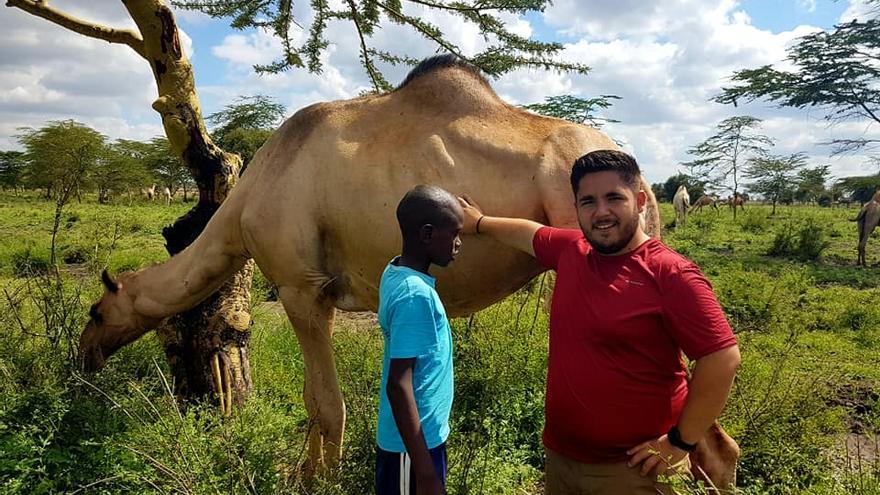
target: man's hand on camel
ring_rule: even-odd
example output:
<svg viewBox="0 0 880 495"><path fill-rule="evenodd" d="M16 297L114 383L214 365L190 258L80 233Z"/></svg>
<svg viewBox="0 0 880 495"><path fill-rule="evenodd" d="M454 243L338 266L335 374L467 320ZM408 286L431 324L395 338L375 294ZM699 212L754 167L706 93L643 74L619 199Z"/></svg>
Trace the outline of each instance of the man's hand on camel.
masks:
<svg viewBox="0 0 880 495"><path fill-rule="evenodd" d="M627 454L632 456L627 464L632 467L641 465L640 474L643 476L651 475L656 476L663 474L670 474L676 471L680 467L680 463L688 456L687 452L672 445L669 441L667 435L664 435L659 438L644 443L627 451Z"/></svg>
<svg viewBox="0 0 880 495"><path fill-rule="evenodd" d="M468 195L465 194L457 196L457 198L464 212L464 219L462 233L469 234L477 233L476 230L477 223L482 216L484 216L480 207Z"/></svg>

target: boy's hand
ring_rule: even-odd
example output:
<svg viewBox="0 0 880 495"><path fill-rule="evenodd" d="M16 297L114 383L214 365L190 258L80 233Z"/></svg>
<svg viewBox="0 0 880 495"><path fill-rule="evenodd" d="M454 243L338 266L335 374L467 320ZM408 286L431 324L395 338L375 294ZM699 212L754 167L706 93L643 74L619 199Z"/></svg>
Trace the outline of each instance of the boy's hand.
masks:
<svg viewBox="0 0 880 495"><path fill-rule="evenodd" d="M483 216L481 208L467 195L463 194L457 198L464 212L464 219L462 232L466 234L475 234L477 221Z"/></svg>
<svg viewBox="0 0 880 495"><path fill-rule="evenodd" d="M446 495L446 490L436 473L432 468L430 474L420 475L417 474L417 495Z"/></svg>

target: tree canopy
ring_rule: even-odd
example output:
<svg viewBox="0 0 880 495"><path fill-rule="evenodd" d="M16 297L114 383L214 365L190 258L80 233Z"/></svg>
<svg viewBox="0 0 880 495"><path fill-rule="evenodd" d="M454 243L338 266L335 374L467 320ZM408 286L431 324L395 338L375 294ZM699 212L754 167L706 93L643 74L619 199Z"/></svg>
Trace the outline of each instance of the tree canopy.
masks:
<svg viewBox="0 0 880 495"><path fill-rule="evenodd" d="M618 123L618 120L596 116L596 111L607 109L613 105L612 100L619 100L620 96L612 95L602 95L592 98L584 98L572 95L546 96L544 103L536 103L524 105L523 108L540 114L594 127L599 129L606 123Z"/></svg>
<svg viewBox="0 0 880 495"><path fill-rule="evenodd" d="M230 0L176 0L172 3L179 8L200 11L215 18L230 18L232 27L237 29L258 28L269 30L282 41L283 53L281 58L269 64L254 66L258 72L278 72L293 68L305 68L318 74L322 69L321 56L331 44L325 34L329 22L349 22L359 39L360 61L376 91L386 91L392 88L379 69L377 63L414 65L419 62L404 52L394 53L371 46L371 39L384 22L405 26L434 43L439 51L453 54L474 65L490 76L496 77L520 67L535 67L586 73L589 69L583 65L559 61L557 56L563 48L563 44L537 41L519 35L510 30L502 16L506 14L520 15L532 11L542 11L551 0L500 0L496 1L472 0L347 0L335 3L324 0L309 0L314 16L309 26L300 25L309 34L301 44L296 42L292 26L301 24L293 17L293 0L268 0L257 2L245 2ZM483 51L470 56L437 26L407 11L411 8L421 8L433 12L443 12L457 17L462 21L476 26L488 45Z"/></svg>
<svg viewBox="0 0 880 495"><path fill-rule="evenodd" d="M217 144L228 151L236 153L240 155L245 166L250 162L257 150L275 130L285 114L285 107L270 97L263 95L237 97L236 102L226 106L222 110L209 115L206 120L216 126L210 133Z"/></svg>
<svg viewBox="0 0 880 495"><path fill-rule="evenodd" d="M867 20L855 20L835 26L831 32L819 31L800 38L788 48L787 61L793 66L793 70L780 70L768 65L762 67L737 71L732 77L733 85L723 88L723 92L714 99L719 102L736 104L740 101L748 101L765 98L783 107L816 107L826 111L825 118L831 122L865 120L880 125L880 0L866 0L874 6ZM880 140L862 137L830 141L835 147L835 153L855 151L866 147L876 149Z"/></svg>
<svg viewBox="0 0 880 495"><path fill-rule="evenodd" d="M717 124L715 134L689 149L688 153L699 158L682 164L693 171L692 178L716 189L729 190L735 195L739 194L739 182L743 172L742 168L746 160L763 155L773 143L772 139L757 132L763 122L759 119L751 116L734 116L726 119Z"/></svg>
<svg viewBox="0 0 880 495"><path fill-rule="evenodd" d="M806 165L806 156L799 153L786 156L768 155L753 157L748 160L744 177L752 180L747 186L748 191L762 195L772 203L772 215L776 214L776 206L787 192L793 195L796 185L797 172Z"/></svg>

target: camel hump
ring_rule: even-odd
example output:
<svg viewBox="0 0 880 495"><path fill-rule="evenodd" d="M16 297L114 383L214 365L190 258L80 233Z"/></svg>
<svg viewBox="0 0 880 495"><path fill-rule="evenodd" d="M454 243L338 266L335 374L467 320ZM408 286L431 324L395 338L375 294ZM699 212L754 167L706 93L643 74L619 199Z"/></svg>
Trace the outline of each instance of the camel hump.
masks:
<svg viewBox="0 0 880 495"><path fill-rule="evenodd" d="M452 68L462 72L468 74L487 88L492 89L480 70L475 66L452 54L444 54L435 56L425 59L412 69L397 89L401 89L418 79L442 69Z"/></svg>
<svg viewBox="0 0 880 495"><path fill-rule="evenodd" d="M470 111L500 105L505 105L497 95L479 69L456 56L447 54L431 57L423 61L413 68L401 84L391 93L392 97L412 98L419 106L435 104L439 108L456 111Z"/></svg>

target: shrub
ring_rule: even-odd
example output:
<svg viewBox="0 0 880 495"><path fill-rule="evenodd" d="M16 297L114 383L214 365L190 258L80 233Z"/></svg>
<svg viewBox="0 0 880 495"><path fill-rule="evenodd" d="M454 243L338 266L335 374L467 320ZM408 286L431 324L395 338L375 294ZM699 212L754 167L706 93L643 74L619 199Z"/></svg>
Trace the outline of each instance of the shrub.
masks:
<svg viewBox="0 0 880 495"><path fill-rule="evenodd" d="M769 221L762 211L758 210L751 210L743 215L742 216L742 220L741 227L743 231L751 233L760 233L765 231L769 225Z"/></svg>
<svg viewBox="0 0 880 495"><path fill-rule="evenodd" d="M13 273L16 277L28 277L48 273L51 266L48 253L44 252L39 252L33 249L32 246L28 246L12 254L11 264Z"/></svg>

